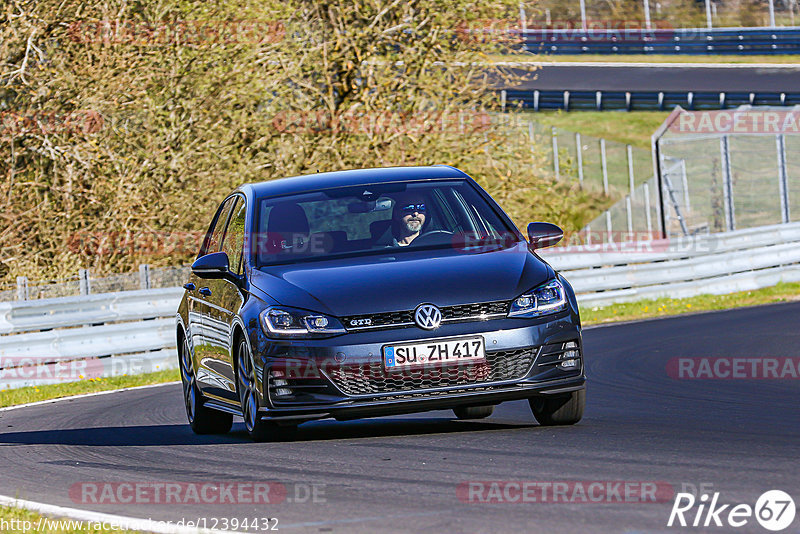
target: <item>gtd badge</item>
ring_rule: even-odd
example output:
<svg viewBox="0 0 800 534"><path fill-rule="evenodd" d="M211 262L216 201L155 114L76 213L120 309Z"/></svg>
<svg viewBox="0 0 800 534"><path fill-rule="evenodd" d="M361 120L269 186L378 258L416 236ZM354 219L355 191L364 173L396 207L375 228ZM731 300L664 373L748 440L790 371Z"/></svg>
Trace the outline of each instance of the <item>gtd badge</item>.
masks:
<svg viewBox="0 0 800 534"><path fill-rule="evenodd" d="M415 312L415 322L419 327L427 330L431 330L437 328L441 324L442 316L441 312L438 307L431 304L423 304L418 306Z"/></svg>

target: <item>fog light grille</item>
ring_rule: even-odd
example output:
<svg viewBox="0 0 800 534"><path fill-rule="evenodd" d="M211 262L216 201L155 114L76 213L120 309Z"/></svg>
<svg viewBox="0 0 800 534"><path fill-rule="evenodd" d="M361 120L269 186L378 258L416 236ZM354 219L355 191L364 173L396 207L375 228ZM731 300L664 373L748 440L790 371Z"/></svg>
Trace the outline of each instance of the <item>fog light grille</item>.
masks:
<svg viewBox="0 0 800 534"><path fill-rule="evenodd" d="M526 376L531 367L537 351L535 347L511 351L499 351L486 354L486 363L439 367L427 367L391 372L387 372L381 362L359 365L350 365L335 367L329 370L330 377L336 386L348 395L358 395L400 392L429 389L516 379Z"/></svg>

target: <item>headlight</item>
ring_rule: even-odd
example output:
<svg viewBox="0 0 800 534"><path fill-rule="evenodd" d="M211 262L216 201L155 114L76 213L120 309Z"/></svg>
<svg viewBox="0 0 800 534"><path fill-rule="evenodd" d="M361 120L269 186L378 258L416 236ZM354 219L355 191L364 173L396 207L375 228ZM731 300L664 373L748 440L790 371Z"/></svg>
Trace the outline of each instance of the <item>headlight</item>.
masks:
<svg viewBox="0 0 800 534"><path fill-rule="evenodd" d="M346 333L345 329L337 319L331 316L300 309L281 306L277 307L271 307L261 312L260 316L262 327L267 334L272 337L307 337L333 335Z"/></svg>
<svg viewBox="0 0 800 534"><path fill-rule="evenodd" d="M509 317L535 317L552 313L564 310L567 306L564 288L560 281L553 279L545 284L534 289L520 296L513 301L509 313Z"/></svg>

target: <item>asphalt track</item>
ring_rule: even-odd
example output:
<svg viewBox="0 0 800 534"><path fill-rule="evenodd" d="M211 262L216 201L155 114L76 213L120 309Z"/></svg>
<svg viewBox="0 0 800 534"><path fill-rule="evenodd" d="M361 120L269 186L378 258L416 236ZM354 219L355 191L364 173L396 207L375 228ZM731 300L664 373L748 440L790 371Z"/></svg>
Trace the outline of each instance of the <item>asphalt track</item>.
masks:
<svg viewBox="0 0 800 534"><path fill-rule="evenodd" d="M783 489L800 505L800 380L680 380L667 376L667 361L677 356L800 357L800 302L775 305L588 329L584 332L589 382L587 413L578 426L557 428L536 426L525 401L500 405L491 418L480 422L454 420L449 411L348 422L320 421L304 425L294 442L256 444L249 441L239 421L227 437L195 437L186 424L179 385L170 385L0 412L0 494L51 504L143 518L168 519L278 517L281 532L435 532L439 533L572 532L681 532L701 529L665 527L673 501L636 503L463 503L456 494L459 483L478 480L664 482L677 492L687 483L720 492L720 503L753 503L764 490ZM80 482L177 482L228 482L277 481L286 485L290 499L278 504L261 505L171 504L81 504L70 497L70 488ZM301 502L309 485L319 485L317 502ZM768 532L752 520L736 532ZM799 532L800 514L785 532ZM726 532L732 528L718 528L705 531Z"/></svg>
<svg viewBox="0 0 800 534"><path fill-rule="evenodd" d="M767 66L763 65L750 66L744 65L716 66L703 65L665 66L657 64L647 64L631 65L610 63L601 65L587 65L551 64L543 63L541 68L534 71L518 68L510 69L523 80L521 84L512 88L520 90L561 91L597 91L678 92L688 91L701 92L797 92L800 87L800 65Z"/></svg>

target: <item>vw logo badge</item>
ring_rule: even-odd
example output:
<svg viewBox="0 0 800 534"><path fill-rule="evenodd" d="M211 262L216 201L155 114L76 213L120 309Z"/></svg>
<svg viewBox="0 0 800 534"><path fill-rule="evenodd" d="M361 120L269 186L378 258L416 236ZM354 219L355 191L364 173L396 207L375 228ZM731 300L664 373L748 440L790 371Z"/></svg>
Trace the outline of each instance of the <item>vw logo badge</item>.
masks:
<svg viewBox="0 0 800 534"><path fill-rule="evenodd" d="M415 310L415 323L421 328L428 330L432 330L436 328L441 324L442 318L441 310L432 304L422 304Z"/></svg>

